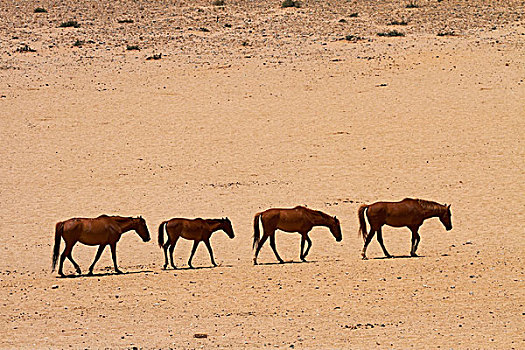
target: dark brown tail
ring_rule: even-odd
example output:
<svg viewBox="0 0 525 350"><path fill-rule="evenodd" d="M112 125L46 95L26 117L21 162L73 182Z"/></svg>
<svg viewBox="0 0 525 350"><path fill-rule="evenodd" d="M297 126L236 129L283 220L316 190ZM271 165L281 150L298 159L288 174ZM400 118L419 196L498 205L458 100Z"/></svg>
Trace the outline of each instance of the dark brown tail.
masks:
<svg viewBox="0 0 525 350"><path fill-rule="evenodd" d="M259 217L260 219L261 213L257 213L254 217L254 228L253 245L252 249L255 249L257 246L260 240Z"/></svg>
<svg viewBox="0 0 525 350"><path fill-rule="evenodd" d="M364 214L365 210L370 206L364 204L359 207L358 211L358 215L360 227L359 228L358 235L362 236L364 241L365 239L366 241L367 233L367 227Z"/></svg>
<svg viewBox="0 0 525 350"><path fill-rule="evenodd" d="M56 264L58 259L62 234L63 234L64 222L60 222L56 224L55 238L55 242L53 251L52 264L52 271L54 271L56 267Z"/></svg>
<svg viewBox="0 0 525 350"><path fill-rule="evenodd" d="M158 234L158 246L162 248L164 244L164 240L163 229L164 225L168 222L166 220L159 225Z"/></svg>

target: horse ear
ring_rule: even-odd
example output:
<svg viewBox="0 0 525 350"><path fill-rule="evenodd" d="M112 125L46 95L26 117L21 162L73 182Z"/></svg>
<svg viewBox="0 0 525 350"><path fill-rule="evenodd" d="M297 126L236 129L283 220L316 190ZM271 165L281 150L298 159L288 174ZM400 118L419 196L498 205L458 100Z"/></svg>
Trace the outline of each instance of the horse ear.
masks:
<svg viewBox="0 0 525 350"><path fill-rule="evenodd" d="M451 206L451 205L450 203L447 207L449 210Z"/></svg>

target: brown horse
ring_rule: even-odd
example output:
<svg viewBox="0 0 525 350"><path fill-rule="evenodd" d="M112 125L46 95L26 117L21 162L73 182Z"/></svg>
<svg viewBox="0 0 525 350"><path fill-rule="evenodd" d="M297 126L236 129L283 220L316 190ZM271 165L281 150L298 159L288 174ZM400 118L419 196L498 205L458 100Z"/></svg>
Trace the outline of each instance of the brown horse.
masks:
<svg viewBox="0 0 525 350"><path fill-rule="evenodd" d="M315 226L324 226L328 227L338 243L342 238L342 234L339 220L334 215L334 218L320 211L313 210L302 206L288 209L278 208L273 208L256 214L254 218L254 233L253 248L256 248L254 260L254 265L257 265L257 257L261 248L269 236L270 240L270 245L279 263L284 263L276 250L275 239L275 231L279 229L286 232L299 232L302 236L301 245L300 260L305 261L312 244L311 240L308 236L309 231ZM264 232L262 239L260 238L259 225L259 217L262 223ZM305 252L304 250L305 241L309 243Z"/></svg>
<svg viewBox="0 0 525 350"><path fill-rule="evenodd" d="M415 257L420 238L418 231L424 220L433 217L439 217L440 221L445 227L447 231L452 229L450 205L443 205L435 202L417 199L406 198L399 202L377 202L370 205L361 205L358 210L358 216L360 224L359 232L364 240L364 246L362 252L362 258L367 260L366 253L367 246L377 231L377 239L386 257L391 258L383 243L382 232L382 226L386 224L393 227L407 227L411 230L412 234L411 256ZM366 214L371 227L370 231L367 235L366 221L364 215L365 210L367 210Z"/></svg>
<svg viewBox="0 0 525 350"><path fill-rule="evenodd" d="M77 273L81 274L80 266L73 259L71 253L74 245L78 242L88 245L99 245L95 258L89 269L89 275L93 275L93 268L107 245L110 245L115 271L119 274L123 272L117 268L116 245L120 239L122 234L131 230L135 230L145 243L150 240L150 235L145 220L141 217L138 218L102 215L96 218L73 218L56 224L55 240L52 263L52 269L55 270L56 265L59 253L61 238L63 238L66 244L65 248L60 257L59 269L58 273L63 277L63 263L66 257L71 261L75 268Z"/></svg>
<svg viewBox="0 0 525 350"><path fill-rule="evenodd" d="M170 256L171 266L176 269L173 259L173 252L179 237L194 241L192 251L188 263L189 267L193 268L191 261L200 242L204 241L209 253L213 266L217 266L214 260L212 248L209 240L212 234L218 230L222 230L232 239L235 237L231 222L228 218L218 219L200 219L202 218L192 219L174 218L163 222L159 225L158 236L158 244L164 251L165 259L164 270L168 265L168 246L170 251ZM164 244L163 226L164 226L169 239Z"/></svg>

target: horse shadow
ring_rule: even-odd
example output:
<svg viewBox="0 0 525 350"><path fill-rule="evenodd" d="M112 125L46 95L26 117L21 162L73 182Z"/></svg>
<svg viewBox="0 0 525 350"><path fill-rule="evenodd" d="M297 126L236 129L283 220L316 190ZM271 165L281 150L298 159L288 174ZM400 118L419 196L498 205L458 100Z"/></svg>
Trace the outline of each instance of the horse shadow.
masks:
<svg viewBox="0 0 525 350"><path fill-rule="evenodd" d="M225 268L231 268L234 266L232 265L220 265L216 266L199 266L195 267L195 265L193 268L188 266L182 267L178 267L174 269L172 268L161 269L164 271L186 271L197 270L206 269Z"/></svg>
<svg viewBox="0 0 525 350"><path fill-rule="evenodd" d="M268 262L258 263L257 265L269 266L270 265L277 265L296 264L303 264L316 263L319 261L315 260L299 261L295 261L291 260L289 261L284 261L283 263L277 262Z"/></svg>
<svg viewBox="0 0 525 350"><path fill-rule="evenodd" d="M135 271L118 273L114 272L105 272L89 274L74 274L62 276L58 276L55 278L64 279L87 278L96 277L114 276L119 275L129 275L134 274L151 273L155 271L149 270L144 270L142 271Z"/></svg>
<svg viewBox="0 0 525 350"><path fill-rule="evenodd" d="M375 257L370 259L373 260L380 260L399 259L408 259L415 258L415 259L419 258L423 258L426 256L420 255L416 256L406 255L396 255L398 256L393 255L390 257L384 257L386 256L380 257Z"/></svg>

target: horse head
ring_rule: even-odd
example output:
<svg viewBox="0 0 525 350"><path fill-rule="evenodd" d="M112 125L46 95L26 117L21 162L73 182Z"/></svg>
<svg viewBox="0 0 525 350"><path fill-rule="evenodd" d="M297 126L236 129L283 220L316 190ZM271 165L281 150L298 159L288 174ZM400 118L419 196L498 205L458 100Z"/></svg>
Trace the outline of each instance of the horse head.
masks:
<svg viewBox="0 0 525 350"><path fill-rule="evenodd" d="M330 230L332 234L335 238L337 242L340 242L342 239L342 235L340 223L340 222L335 215L333 218L334 220L332 224L331 226L330 224Z"/></svg>
<svg viewBox="0 0 525 350"><path fill-rule="evenodd" d="M439 217L440 220L446 229L448 231L452 229L451 217L451 213L450 206L452 205L448 205L448 207L445 203L446 208L443 212Z"/></svg>
<svg viewBox="0 0 525 350"><path fill-rule="evenodd" d="M221 224L222 222L221 228L228 236L229 238L233 239L235 236L232 225L232 224L228 217L221 219Z"/></svg>
<svg viewBox="0 0 525 350"><path fill-rule="evenodd" d="M144 242L148 242L151 238L150 239L150 234L145 221L140 215L139 217L135 219L136 221L135 231L136 231L138 235L142 238Z"/></svg>

